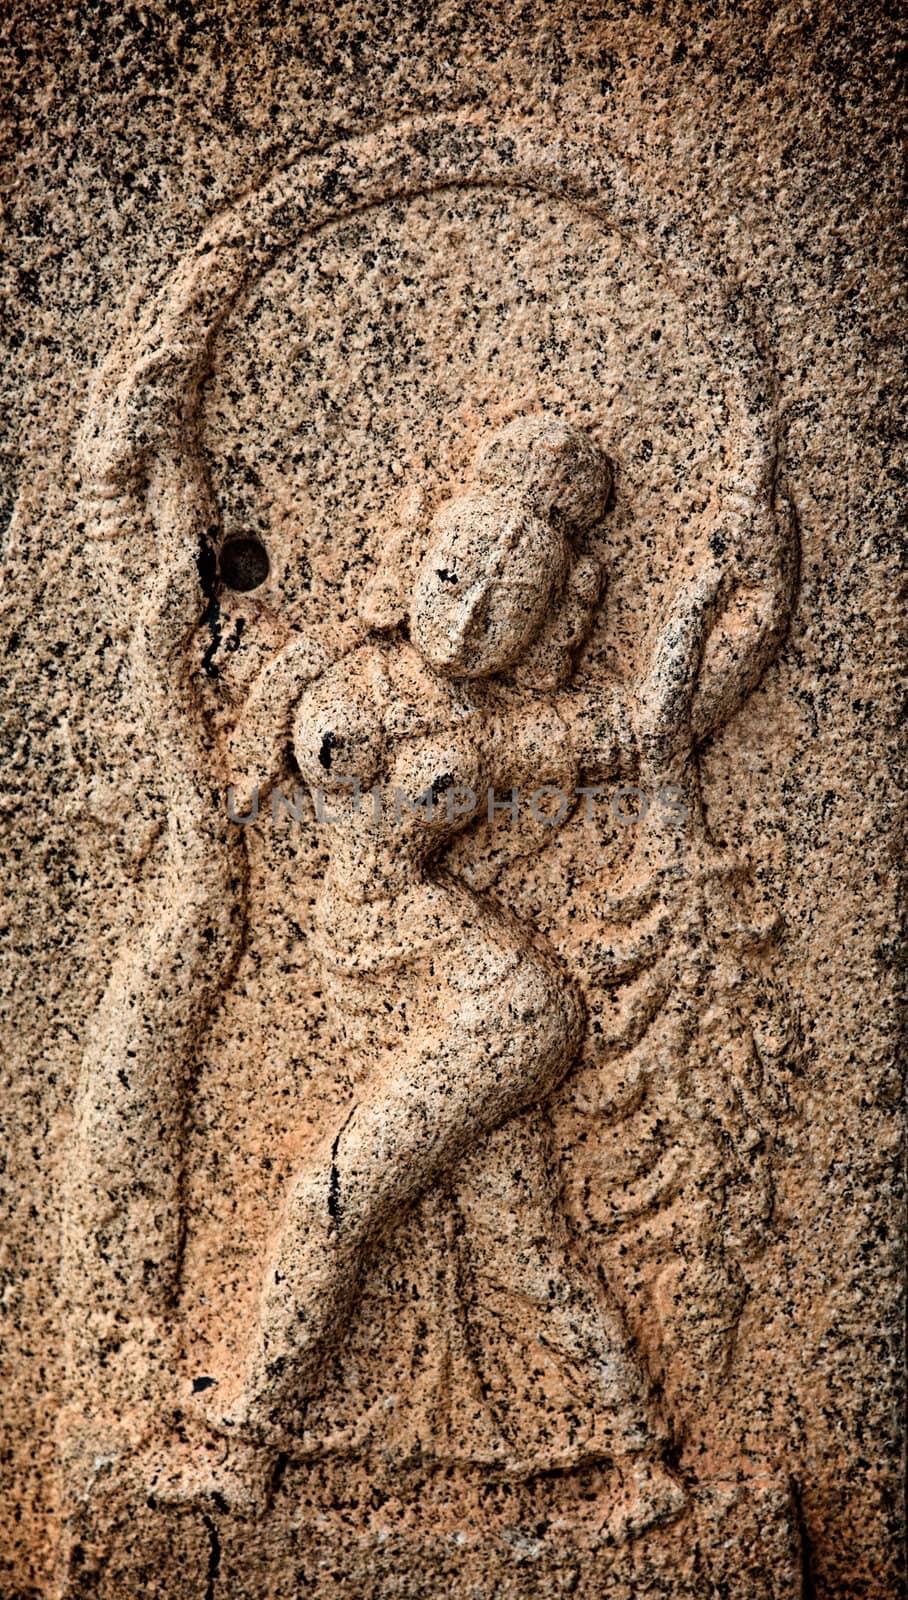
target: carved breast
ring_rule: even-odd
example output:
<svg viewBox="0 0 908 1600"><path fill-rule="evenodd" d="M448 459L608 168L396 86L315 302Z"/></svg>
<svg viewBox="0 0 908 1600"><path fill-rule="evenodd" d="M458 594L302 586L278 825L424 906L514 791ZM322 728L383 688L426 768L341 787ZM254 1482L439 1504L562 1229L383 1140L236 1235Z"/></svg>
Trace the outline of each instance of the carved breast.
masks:
<svg viewBox="0 0 908 1600"><path fill-rule="evenodd" d="M294 752L302 777L314 789L352 788L351 780L358 780L362 792L376 784L381 788L381 810L387 823L402 828L415 818L431 828L433 838L461 826L461 802L465 791L477 792L482 785L481 715L466 697L425 668L415 651L398 651L398 660L380 647L369 645L344 660L307 690L298 709L294 731ZM447 797L457 791L457 803Z"/></svg>

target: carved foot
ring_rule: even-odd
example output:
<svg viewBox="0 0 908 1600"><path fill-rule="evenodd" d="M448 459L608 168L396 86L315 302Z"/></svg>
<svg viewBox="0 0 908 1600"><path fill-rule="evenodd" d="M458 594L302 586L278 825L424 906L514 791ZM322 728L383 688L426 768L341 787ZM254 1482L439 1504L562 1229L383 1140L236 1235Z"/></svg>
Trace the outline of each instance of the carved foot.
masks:
<svg viewBox="0 0 908 1600"><path fill-rule="evenodd" d="M303 1408L296 1393L292 1401L285 1399L273 1389L269 1392L256 1388L228 1389L215 1385L209 1391L191 1397L188 1403L202 1426L233 1453L245 1450L280 1452L297 1446L303 1422Z"/></svg>
<svg viewBox="0 0 908 1600"><path fill-rule="evenodd" d="M683 1487L660 1461L638 1458L622 1468L624 1483L621 1500L612 1508L603 1528L617 1545L639 1535L651 1527L673 1521L683 1512L689 1501Z"/></svg>
<svg viewBox="0 0 908 1600"><path fill-rule="evenodd" d="M158 1463L150 1476L149 1490L158 1504L208 1505L222 1513L229 1510L248 1515L260 1511L267 1502L274 1466L273 1460L253 1445L237 1439L221 1456L205 1448L180 1449L165 1462Z"/></svg>

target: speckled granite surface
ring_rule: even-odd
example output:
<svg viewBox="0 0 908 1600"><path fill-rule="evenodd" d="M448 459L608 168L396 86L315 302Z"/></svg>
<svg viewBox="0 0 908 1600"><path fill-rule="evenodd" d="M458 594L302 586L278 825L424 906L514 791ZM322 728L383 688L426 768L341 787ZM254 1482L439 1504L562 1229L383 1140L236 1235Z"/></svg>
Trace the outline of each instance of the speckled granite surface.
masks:
<svg viewBox="0 0 908 1600"><path fill-rule="evenodd" d="M888 1600L901 1594L903 1241L897 962L900 402L896 32L881 6L211 6L8 8L5 34L4 613L4 1128L0 1595L9 1596L583 1597Z"/></svg>

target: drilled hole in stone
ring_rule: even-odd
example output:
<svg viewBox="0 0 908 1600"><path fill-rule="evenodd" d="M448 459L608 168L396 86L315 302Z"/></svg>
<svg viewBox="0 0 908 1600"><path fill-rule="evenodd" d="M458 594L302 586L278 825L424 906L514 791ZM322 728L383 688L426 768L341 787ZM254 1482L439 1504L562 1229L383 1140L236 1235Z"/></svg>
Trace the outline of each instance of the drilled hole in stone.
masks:
<svg viewBox="0 0 908 1600"><path fill-rule="evenodd" d="M226 586L236 591L247 592L262 585L269 575L270 565L266 549L259 540L251 537L238 537L229 540L221 549L219 559L220 576Z"/></svg>

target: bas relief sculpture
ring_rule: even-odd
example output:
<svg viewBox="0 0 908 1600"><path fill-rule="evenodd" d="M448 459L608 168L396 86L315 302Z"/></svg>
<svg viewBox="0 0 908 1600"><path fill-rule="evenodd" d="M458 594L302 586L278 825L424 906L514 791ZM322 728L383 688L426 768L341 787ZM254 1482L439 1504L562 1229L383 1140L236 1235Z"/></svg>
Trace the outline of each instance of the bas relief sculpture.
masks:
<svg viewBox="0 0 908 1600"><path fill-rule="evenodd" d="M583 1033L583 1000L549 949L500 909L443 872L441 857L452 837L469 819L444 802L455 789L526 788L541 780L570 789L578 778L604 778L621 765L620 730L628 725L615 696L570 691L571 654L599 597L600 575L571 542L604 512L609 485L608 464L580 433L543 415L519 421L494 438L476 467L476 489L448 501L434 516L410 596L396 594L407 573L385 575L364 595L363 618L392 637L370 639L299 692L292 737L297 766L314 793L326 790L338 815L330 837L331 859L316 912L325 981L363 1088L342 1127L329 1130L315 1160L293 1183L264 1278L260 1325L235 1422L279 1426L319 1380L326 1347L341 1335L353 1307L364 1255L378 1247L384 1227L464 1157L471 1161L488 1205L509 1219L497 1272L540 1307L539 1339L562 1354L589 1385L602 1435L591 1448L633 1465L634 1496L618 1513L620 1530L675 1511L682 1491L656 1464L660 1434L648 1414L643 1375L614 1311L583 1282L552 1222L557 1213L540 1113L522 1125L517 1186L514 1147L505 1136L484 1153L484 1141L511 1118L544 1100L570 1067ZM393 796L428 793L436 803L406 815ZM375 799L366 806L347 785L354 777Z"/></svg>
<svg viewBox="0 0 908 1600"><path fill-rule="evenodd" d="M317 1407L366 1303L362 1288L404 1218L419 1216L423 1251L450 1254L478 1399L458 1459L503 1480L607 1468L593 1508L596 1536L613 1552L696 1517L696 1487L679 1465L680 1416L728 1360L746 1291L746 1263L772 1229L771 1141L786 1102L784 1007L778 1005L773 1045L747 963L772 950L773 911L754 909L744 866L713 846L701 799L697 752L735 715L780 647L795 594L797 555L793 517L779 490L770 398L759 387L695 556L680 562L644 647L610 680L591 681L578 664L595 623L609 628L609 582L594 536L609 521L623 444L586 427L581 410L513 395L508 421L482 425L469 469L439 495L411 467L398 519L353 581L357 613L317 634L267 624L259 669L231 709L220 706L214 646L229 554L202 443L199 399L219 318L287 238L329 213L284 215L300 176L282 174L249 221L232 213L182 268L155 317L131 330L100 381L80 451L87 538L96 539L122 632L122 696L153 754L153 805L124 823L142 914L115 957L77 1085L65 1181L64 1269L71 1385L59 1430L64 1499L75 1539L94 1498L130 1472L165 1502L264 1508L285 1465L338 1449ZM173 1354L184 1246L192 1066L210 1016L241 964L249 920L248 831L236 823L288 779L307 789L326 860L312 911L312 952L351 1091L297 1159L257 1252L256 1284L240 1340L219 1365L190 1349L183 1369ZM683 797L627 828L624 867L575 915L554 906L548 934L461 870L487 792L500 804L550 786L576 815L583 795L618 785L643 796ZM546 186L545 162L506 174L514 153L477 145L466 121L454 144L414 138L406 185L493 181ZM403 184L393 143L385 171L370 150L347 149L342 188L362 205ZM626 1247L654 1286L649 1318L619 1296L602 1258ZM521 846L530 863L565 837L560 815ZM256 544L235 581L242 590L268 569ZM578 1237L576 1190L594 1227ZM263 245L262 210L281 219ZM98 791L97 815L118 820Z"/></svg>

